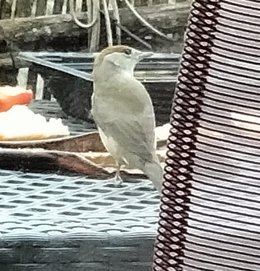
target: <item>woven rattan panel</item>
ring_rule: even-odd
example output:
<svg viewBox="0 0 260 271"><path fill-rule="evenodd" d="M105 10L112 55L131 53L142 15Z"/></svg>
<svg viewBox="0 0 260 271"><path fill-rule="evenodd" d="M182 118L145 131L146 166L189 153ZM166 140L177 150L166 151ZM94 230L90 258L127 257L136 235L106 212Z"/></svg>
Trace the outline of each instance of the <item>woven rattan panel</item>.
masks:
<svg viewBox="0 0 260 271"><path fill-rule="evenodd" d="M0 222L0 271L27 271L31 270L50 271L75 271L124 270L151 270L152 262L152 254L158 219L159 195L146 180L127 181L117 188L112 181L86 179L86 177L28 173L9 171L0 171L0 207L1 211Z"/></svg>
<svg viewBox="0 0 260 271"><path fill-rule="evenodd" d="M260 271L260 122L260 1L252 0L195 0L191 12L173 107L171 135L169 139L167 164L161 209L160 232L156 246L154 270L183 271Z"/></svg>

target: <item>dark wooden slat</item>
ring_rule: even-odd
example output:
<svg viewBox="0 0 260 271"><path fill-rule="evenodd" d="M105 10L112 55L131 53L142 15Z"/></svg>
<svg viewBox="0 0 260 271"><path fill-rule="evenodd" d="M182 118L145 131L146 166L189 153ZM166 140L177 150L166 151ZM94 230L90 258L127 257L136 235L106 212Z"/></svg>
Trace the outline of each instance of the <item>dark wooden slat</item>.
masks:
<svg viewBox="0 0 260 271"><path fill-rule="evenodd" d="M53 11L53 14L60 14L62 13L62 9L64 0L55 0Z"/></svg>
<svg viewBox="0 0 260 271"><path fill-rule="evenodd" d="M27 1L29 0L17 0L16 12L15 13L16 17L30 17L31 15L31 6L32 2L31 0Z"/></svg>
<svg viewBox="0 0 260 271"><path fill-rule="evenodd" d="M47 0L39 0L37 1L36 16L41 16L45 15Z"/></svg>

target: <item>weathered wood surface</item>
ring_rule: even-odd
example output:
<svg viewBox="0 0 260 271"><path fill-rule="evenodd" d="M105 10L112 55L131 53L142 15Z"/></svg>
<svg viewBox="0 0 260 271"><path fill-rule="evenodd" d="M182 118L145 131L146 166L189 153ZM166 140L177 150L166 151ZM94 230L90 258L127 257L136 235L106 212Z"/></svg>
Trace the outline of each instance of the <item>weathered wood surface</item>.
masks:
<svg viewBox="0 0 260 271"><path fill-rule="evenodd" d="M70 15L66 14L58 15L44 16L33 18L21 18L14 20L9 19L1 20L0 21L0 41L5 40L8 44L12 44L12 46L16 51L23 50L39 50L43 49L47 50L56 48L48 48L48 44L51 41L55 42L57 38L61 39L66 42L66 38L69 39L78 38L82 35L87 35L87 31L78 27L72 20ZM78 18L86 19L86 14L82 13ZM63 42L63 49L67 49Z"/></svg>
<svg viewBox="0 0 260 271"><path fill-rule="evenodd" d="M110 179L114 177L116 170L116 166L111 156L107 153L76 153L51 150L37 149L10 149L0 148L0 169L17 170L33 172L45 172L74 173L104 179ZM135 169L123 168L119 174L123 177L132 178L147 178L142 171ZM159 154L159 158L162 160L164 156ZM163 161L161 166L164 166Z"/></svg>
<svg viewBox="0 0 260 271"><path fill-rule="evenodd" d="M20 149L24 148L31 149L37 148L38 149L53 150L85 153L90 152L99 153L106 152L106 150L97 131L93 131L95 132L91 132L85 133L80 135L46 139L27 141L0 141L0 148L13 149ZM167 143L168 133L161 138L157 138L157 149L159 150L164 149ZM160 130L160 127L155 128ZM159 132L157 132L158 137Z"/></svg>
<svg viewBox="0 0 260 271"><path fill-rule="evenodd" d="M13 51L22 51L57 50L86 50L87 42L87 30L78 27L73 21L69 14L62 14L60 15L43 16L34 18L20 18L16 20L6 19L0 21L0 43L4 42L12 46ZM144 26L125 8L120 10L121 18L121 24L125 26L138 36L145 40L152 45L155 50L171 51L176 50L176 45L182 41L183 34L186 23L189 10L189 5L185 4L180 4L175 7L170 5L161 5L158 13L158 6L138 7L137 10L146 20L166 34L170 34L177 42L166 41L152 33ZM0 54L0 66L7 66L11 65L11 59ZM125 34L122 35L123 43L127 43L133 45L141 46ZM87 20L87 13L80 13L77 17L85 23ZM100 49L106 46L105 31L101 39Z"/></svg>
<svg viewBox="0 0 260 271"><path fill-rule="evenodd" d="M72 151L73 152L101 152L106 151L102 143L98 132L90 132L80 135L76 136L72 136L42 140L24 141L0 141L0 148L42 148L46 150Z"/></svg>
<svg viewBox="0 0 260 271"><path fill-rule="evenodd" d="M105 169L92 162L84 157L83 155L76 153L38 149L8 149L0 148L0 168L4 169L19 170L40 171L38 172L49 171L74 172L75 173L82 174L90 176L103 177L108 177L112 175Z"/></svg>
<svg viewBox="0 0 260 271"><path fill-rule="evenodd" d="M91 176L108 178L113 176L116 170L116 166L114 161L110 154L106 152L91 152L83 153L64 151L30 148L19 149L9 148L0 148L0 169L19 170L37 172L47 172L45 171L54 172L69 172ZM139 170L131 168L123 168L121 172L121 176L135 177L133 176L145 177L145 175ZM161 162L162 168L164 165L166 150L158 150L157 154Z"/></svg>
<svg viewBox="0 0 260 271"><path fill-rule="evenodd" d="M42 172L47 171L54 172L52 171L69 172L91 176L102 177L111 177L116 170L115 161L105 149L97 132L91 132L79 136L75 136L60 138L43 140L25 141L0 141L0 169L21 170ZM163 167L166 155L166 144L165 135L163 134L157 142L157 154ZM122 170L122 176L134 177L144 177L143 173L139 170L126 168Z"/></svg>

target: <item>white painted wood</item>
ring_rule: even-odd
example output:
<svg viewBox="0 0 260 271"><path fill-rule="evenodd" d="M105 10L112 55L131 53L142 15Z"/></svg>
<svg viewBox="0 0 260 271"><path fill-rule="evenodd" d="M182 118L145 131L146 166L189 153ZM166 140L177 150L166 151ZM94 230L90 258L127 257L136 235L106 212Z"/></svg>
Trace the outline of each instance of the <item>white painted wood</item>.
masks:
<svg viewBox="0 0 260 271"><path fill-rule="evenodd" d="M36 90L35 95L35 100L41 100L43 99L44 87L44 81L41 75L39 74L37 74Z"/></svg>
<svg viewBox="0 0 260 271"><path fill-rule="evenodd" d="M34 0L32 4L31 13L31 17L35 17L36 16L37 4L38 1L36 0Z"/></svg>
<svg viewBox="0 0 260 271"><path fill-rule="evenodd" d="M62 10L62 14L65 14L69 11L67 10L68 4L68 0L64 0L63 3Z"/></svg>
<svg viewBox="0 0 260 271"><path fill-rule="evenodd" d="M14 19L15 17L16 10L17 4L17 0L13 0L11 8L11 19Z"/></svg>
<svg viewBox="0 0 260 271"><path fill-rule="evenodd" d="M46 13L44 14L48 15L52 15L53 13L54 8L55 0L47 0L46 9Z"/></svg>
<svg viewBox="0 0 260 271"><path fill-rule="evenodd" d="M17 78L17 82L18 86L22 87L23 88L27 88L28 76L29 68L20 68L18 72Z"/></svg>

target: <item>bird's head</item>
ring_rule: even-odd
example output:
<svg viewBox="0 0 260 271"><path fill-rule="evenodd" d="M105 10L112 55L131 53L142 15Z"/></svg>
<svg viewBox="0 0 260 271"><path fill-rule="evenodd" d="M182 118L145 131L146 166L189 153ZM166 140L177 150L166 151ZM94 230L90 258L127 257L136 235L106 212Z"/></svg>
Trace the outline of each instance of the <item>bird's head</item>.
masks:
<svg viewBox="0 0 260 271"><path fill-rule="evenodd" d="M96 57L95 62L94 69L97 68L103 67L107 70L114 71L126 71L133 72L134 69L137 63L143 59L152 55L152 53L150 52L143 52L127 46L120 45L116 45L116 46L107 47Z"/></svg>

